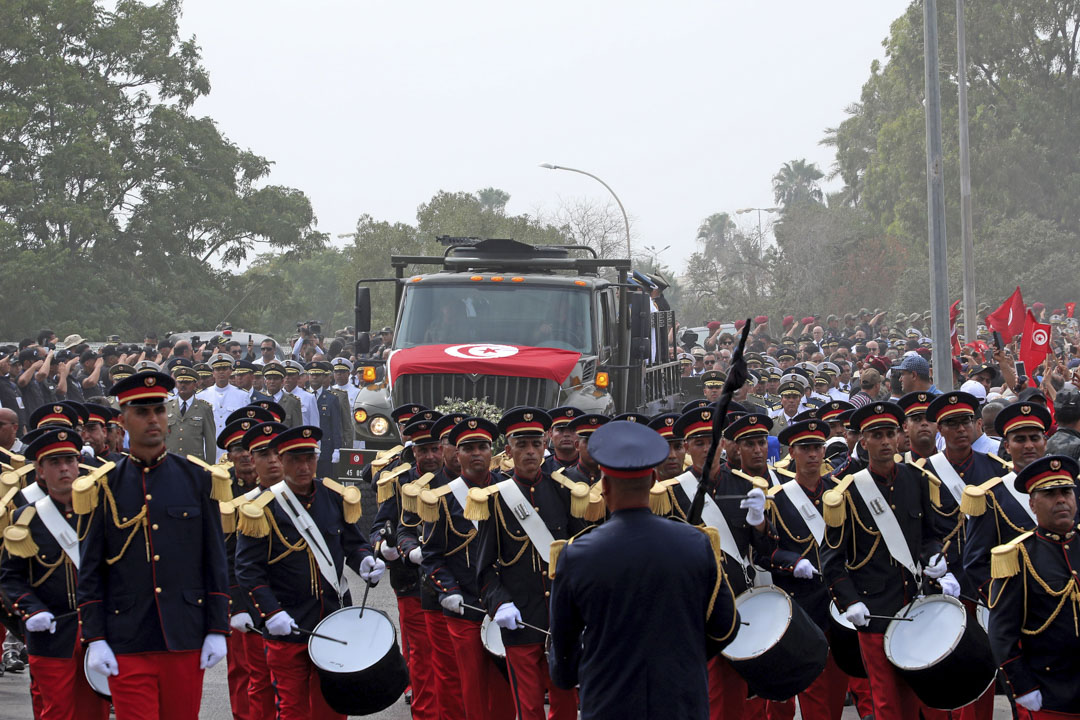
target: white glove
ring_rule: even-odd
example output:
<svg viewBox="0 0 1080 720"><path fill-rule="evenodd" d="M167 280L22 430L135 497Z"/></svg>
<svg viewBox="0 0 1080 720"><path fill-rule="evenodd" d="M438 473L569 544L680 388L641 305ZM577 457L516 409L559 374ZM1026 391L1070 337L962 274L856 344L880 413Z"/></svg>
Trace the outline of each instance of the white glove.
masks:
<svg viewBox="0 0 1080 720"><path fill-rule="evenodd" d="M508 602L501 605L497 608L493 620L501 628L511 630L518 629L523 626L521 623L522 619L519 610L513 602Z"/></svg>
<svg viewBox="0 0 1080 720"><path fill-rule="evenodd" d="M226 636L219 634L209 634L205 637L200 655L200 669L204 670L211 668L227 656L227 647Z"/></svg>
<svg viewBox="0 0 1080 720"><path fill-rule="evenodd" d="M333 464L337 464L340 460L340 449L335 449L332 453L331 459Z"/></svg>
<svg viewBox="0 0 1080 720"><path fill-rule="evenodd" d="M955 576L951 573L947 573L938 580L941 587L943 594L956 598L960 597L961 588Z"/></svg>
<svg viewBox="0 0 1080 720"><path fill-rule="evenodd" d="M97 456L92 446L88 445L84 445L81 449L81 453L83 457L93 460Z"/></svg>
<svg viewBox="0 0 1080 720"><path fill-rule="evenodd" d="M359 574L361 578L371 585L377 584L381 578L385 570L386 566L383 561L372 556L367 556L361 561Z"/></svg>
<svg viewBox="0 0 1080 720"><path fill-rule="evenodd" d="M87 657L86 661L90 669L107 676L114 676L118 675L118 666L117 661L113 652L105 640L96 640L89 643L87 650Z"/></svg>
<svg viewBox="0 0 1080 720"><path fill-rule="evenodd" d="M870 620L869 615L869 611L866 605L861 602L857 602L848 607L843 616L856 627L863 627L869 624Z"/></svg>
<svg viewBox="0 0 1080 720"><path fill-rule="evenodd" d="M380 554L388 561L394 561L400 558L400 554L397 549L393 544L384 541L380 546Z"/></svg>
<svg viewBox="0 0 1080 720"><path fill-rule="evenodd" d="M248 626L253 626L253 622L249 613L245 612L241 612L232 616L230 620L230 626L232 629L242 633L248 633Z"/></svg>
<svg viewBox="0 0 1080 720"><path fill-rule="evenodd" d="M765 493L759 488L753 488L740 503L740 508L747 510L746 516L746 520L748 524L755 527L761 524L765 521L764 511L765 505Z"/></svg>
<svg viewBox="0 0 1080 720"><path fill-rule="evenodd" d="M417 547L410 551L407 556L409 561L413 564L419 566L422 562L422 551L420 547Z"/></svg>
<svg viewBox="0 0 1080 720"><path fill-rule="evenodd" d="M461 594L451 594L449 595L445 595L439 598L440 605L446 610L460 615L464 615L463 598Z"/></svg>
<svg viewBox="0 0 1080 720"><path fill-rule="evenodd" d="M927 567L923 569L923 574L927 577L933 579L938 579L944 576L948 570L946 560L940 553L931 557L930 561Z"/></svg>
<svg viewBox="0 0 1080 720"><path fill-rule="evenodd" d="M298 626L290 615L286 611L281 611L268 618L265 622L266 631L272 635L279 636L285 636L291 634Z"/></svg>
<svg viewBox="0 0 1080 720"><path fill-rule="evenodd" d="M794 577L801 579L812 579L815 573L815 569L810 561L802 557L796 564L793 570Z"/></svg>
<svg viewBox="0 0 1080 720"><path fill-rule="evenodd" d="M1036 690L1015 698L1016 705L1024 708L1032 712L1037 712L1042 709L1043 699L1040 690Z"/></svg>
<svg viewBox="0 0 1080 720"><path fill-rule="evenodd" d="M27 632L44 632L55 633L56 628L56 624L54 616L51 612L45 611L36 614L26 619L25 626Z"/></svg>

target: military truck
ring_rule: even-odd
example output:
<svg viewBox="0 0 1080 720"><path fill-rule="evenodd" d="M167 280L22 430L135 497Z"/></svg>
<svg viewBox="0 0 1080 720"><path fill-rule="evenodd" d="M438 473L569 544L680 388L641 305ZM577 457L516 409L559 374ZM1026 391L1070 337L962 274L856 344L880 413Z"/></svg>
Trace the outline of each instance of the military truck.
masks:
<svg viewBox="0 0 1080 720"><path fill-rule="evenodd" d="M362 383L353 408L357 440L369 451L390 447L400 440L389 412L400 403L415 402L434 408L450 399L483 399L503 410L525 404L549 408L569 403L587 412L610 414L626 411L657 412L675 407L679 400L679 372L672 335L675 313L655 311L643 289L629 281L631 260L599 258L591 248L581 245L530 245L506 239L445 238L438 238L447 246L443 256L391 256L394 278L367 278L356 282L356 345ZM368 357L371 320L371 282L394 282L396 309L392 346L387 358ZM412 274L410 268L436 267L435 272Z"/></svg>

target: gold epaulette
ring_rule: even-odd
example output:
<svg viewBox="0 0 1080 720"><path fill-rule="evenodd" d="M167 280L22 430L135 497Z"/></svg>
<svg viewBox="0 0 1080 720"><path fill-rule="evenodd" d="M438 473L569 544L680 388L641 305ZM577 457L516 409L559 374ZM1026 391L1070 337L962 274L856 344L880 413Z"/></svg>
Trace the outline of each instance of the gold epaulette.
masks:
<svg viewBox="0 0 1080 720"><path fill-rule="evenodd" d="M589 503L584 516L585 521L596 523L604 519L606 515L606 502L603 496L601 482L598 481L590 487L589 498Z"/></svg>
<svg viewBox="0 0 1080 720"><path fill-rule="evenodd" d="M427 473L414 480L401 486L401 490L402 508L406 511L413 513L418 513L419 496L421 491L427 486L434 477L434 473Z"/></svg>
<svg viewBox="0 0 1080 720"><path fill-rule="evenodd" d="M784 489L784 485L780 484L769 488L766 492L767 498L772 498L776 496L780 492Z"/></svg>
<svg viewBox="0 0 1080 720"><path fill-rule="evenodd" d="M790 454L789 454L784 457L776 462L773 466L774 470L782 468L786 469L790 465L793 460Z"/></svg>
<svg viewBox="0 0 1080 720"><path fill-rule="evenodd" d="M405 463L395 467L393 470L382 472L376 484L377 488L377 501L380 505L395 496L397 485L396 480L399 476L412 469L412 464Z"/></svg>
<svg viewBox="0 0 1080 720"><path fill-rule="evenodd" d="M106 481L107 474L116 467L114 462L108 461L98 468L94 468L85 475L76 478L72 485L72 505L74 512L80 515L85 515L90 513L97 507L99 495L98 490L100 485Z"/></svg>
<svg viewBox="0 0 1080 720"><path fill-rule="evenodd" d="M1014 470L1014 463L1003 459L993 453L987 453L987 456L1001 464L1003 467L1010 471Z"/></svg>
<svg viewBox="0 0 1080 720"><path fill-rule="evenodd" d="M677 477L665 480L656 480L650 490L650 497L649 501L650 509L655 515L665 516L671 513L673 506L670 493L669 488L680 483Z"/></svg>
<svg viewBox="0 0 1080 720"><path fill-rule="evenodd" d="M11 468L17 470L27 465L26 459L23 455L11 452L12 451L4 451L7 457Z"/></svg>
<svg viewBox="0 0 1080 720"><path fill-rule="evenodd" d="M829 527L841 527L846 519L846 492L854 479L853 475L848 475L843 478L831 489L825 491L822 496L822 515L825 522Z"/></svg>
<svg viewBox="0 0 1080 720"><path fill-rule="evenodd" d="M929 493L932 504L936 507L942 507L940 491L941 481L936 475L925 468L927 462L926 458L920 458L910 465L923 473L929 481ZM897 460L898 464L903 458L899 455L894 456L901 458L901 460Z"/></svg>
<svg viewBox="0 0 1080 720"><path fill-rule="evenodd" d="M30 558L35 556L39 549L28 526L36 514L36 507L28 506L20 515L16 523L5 528L3 534L5 550L12 556L23 558Z"/></svg>
<svg viewBox="0 0 1080 720"><path fill-rule="evenodd" d="M20 490L17 486L5 489L0 497L0 531L10 523L11 515L15 508L13 507L12 502L15 496Z"/></svg>
<svg viewBox="0 0 1080 720"><path fill-rule="evenodd" d="M270 526L266 514L267 505L274 499L274 493L268 491L261 494L253 500L244 502L239 509L237 524L237 531L249 537L260 538L268 536L270 532Z"/></svg>
<svg viewBox="0 0 1080 720"><path fill-rule="evenodd" d="M574 481L565 476L563 468L559 468L551 474L552 479L570 491L571 499L571 515L575 518L583 518L588 507L589 501L589 493L590 489L587 483L579 481Z"/></svg>
<svg viewBox="0 0 1080 720"><path fill-rule="evenodd" d="M960 506L960 511L965 514L972 516L980 516L985 513L987 500L986 495L994 486L1002 482L1002 477L995 477L979 485L967 485L963 488Z"/></svg>
<svg viewBox="0 0 1080 720"><path fill-rule="evenodd" d="M778 468L774 466L774 471L779 474L789 478L795 478L796 473L792 471L785 468Z"/></svg>
<svg viewBox="0 0 1080 720"><path fill-rule="evenodd" d="M346 486L330 478L323 478L322 482L325 487L337 493L342 497L345 523L354 524L359 521L362 515L362 494L359 488L353 485Z"/></svg>
<svg viewBox="0 0 1080 720"><path fill-rule="evenodd" d="M693 467L693 460L689 454L684 455L683 468L683 472Z"/></svg>
<svg viewBox="0 0 1080 720"><path fill-rule="evenodd" d="M762 477L752 476L745 472L732 466L730 469L733 475L746 480L752 484L755 489L767 490L769 487L769 482Z"/></svg>
<svg viewBox="0 0 1080 720"><path fill-rule="evenodd" d="M490 512L488 500L493 495L497 494L499 490L496 483L493 483L486 488L472 487L468 490L466 505L464 509L464 517L469 520L476 522L484 521L490 519Z"/></svg>
<svg viewBox="0 0 1080 720"><path fill-rule="evenodd" d="M230 534L236 532L237 522L236 518L237 516L236 508L233 502L219 502L219 510L221 518L222 529L224 534Z"/></svg>
<svg viewBox="0 0 1080 720"><path fill-rule="evenodd" d="M550 579L554 579L556 574L556 568L559 556L564 548L569 542L566 540L555 540L550 544L549 555L549 562L548 575Z"/></svg>
<svg viewBox="0 0 1080 720"><path fill-rule="evenodd" d="M824 477L832 473L835 469L829 461L823 461L820 467L819 472L820 477Z"/></svg>
<svg viewBox="0 0 1080 720"><path fill-rule="evenodd" d="M512 457L509 456L505 450L492 456L489 466L489 470L499 470L504 472L508 472L514 469L514 463Z"/></svg>
<svg viewBox="0 0 1080 720"><path fill-rule="evenodd" d="M14 488L21 489L23 485L23 478L35 469L33 464L26 464L16 469L7 470L0 475L0 486L7 488L16 487Z"/></svg>
<svg viewBox="0 0 1080 720"><path fill-rule="evenodd" d="M1007 543L991 548L991 577L995 579L1002 579L1014 576L1020 571L1020 565L1018 556L1021 544L1035 533L1028 530Z"/></svg>
<svg viewBox="0 0 1080 720"><path fill-rule="evenodd" d="M424 488L420 493L417 513L423 522L431 523L436 522L439 518L439 510L441 503L441 498L452 491L449 485L444 485L436 489Z"/></svg>
<svg viewBox="0 0 1080 720"><path fill-rule="evenodd" d="M232 479L228 471L219 465L211 465L195 455L189 454L185 456L188 461L198 466L207 471L211 474L212 482L210 497L220 502L227 502L232 500Z"/></svg>
<svg viewBox="0 0 1080 720"><path fill-rule="evenodd" d="M371 464L371 472L376 473L382 470L394 460L404 449L402 445L397 445L392 448L380 451L376 455Z"/></svg>

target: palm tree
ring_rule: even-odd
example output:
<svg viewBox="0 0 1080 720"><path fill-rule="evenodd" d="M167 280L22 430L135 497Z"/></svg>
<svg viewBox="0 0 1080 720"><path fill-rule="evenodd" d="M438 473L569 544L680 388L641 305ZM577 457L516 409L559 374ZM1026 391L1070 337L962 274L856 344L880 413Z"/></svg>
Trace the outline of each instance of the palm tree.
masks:
<svg viewBox="0 0 1080 720"><path fill-rule="evenodd" d="M697 240L703 245L703 252L706 257L713 260L718 259L723 255L738 230L730 215L722 212L713 214L706 218L699 227L697 234Z"/></svg>
<svg viewBox="0 0 1080 720"><path fill-rule="evenodd" d="M818 182L825 176L814 163L808 164L805 159L796 159L784 164L772 180L775 201L786 208L796 205L813 202L821 203L823 199L823 194Z"/></svg>

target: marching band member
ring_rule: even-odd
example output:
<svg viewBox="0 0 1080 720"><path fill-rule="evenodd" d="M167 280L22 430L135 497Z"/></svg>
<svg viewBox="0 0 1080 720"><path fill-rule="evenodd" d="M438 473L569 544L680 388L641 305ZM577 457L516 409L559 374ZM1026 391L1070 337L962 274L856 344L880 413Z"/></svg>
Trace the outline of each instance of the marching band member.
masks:
<svg viewBox="0 0 1080 720"><path fill-rule="evenodd" d="M543 471L550 473L558 469L572 467L577 463L579 455L578 451L579 441L578 435L570 425L571 421L584 413L576 407L570 406L561 406L547 411L552 420L552 424L550 433L552 453L545 459Z"/></svg>

